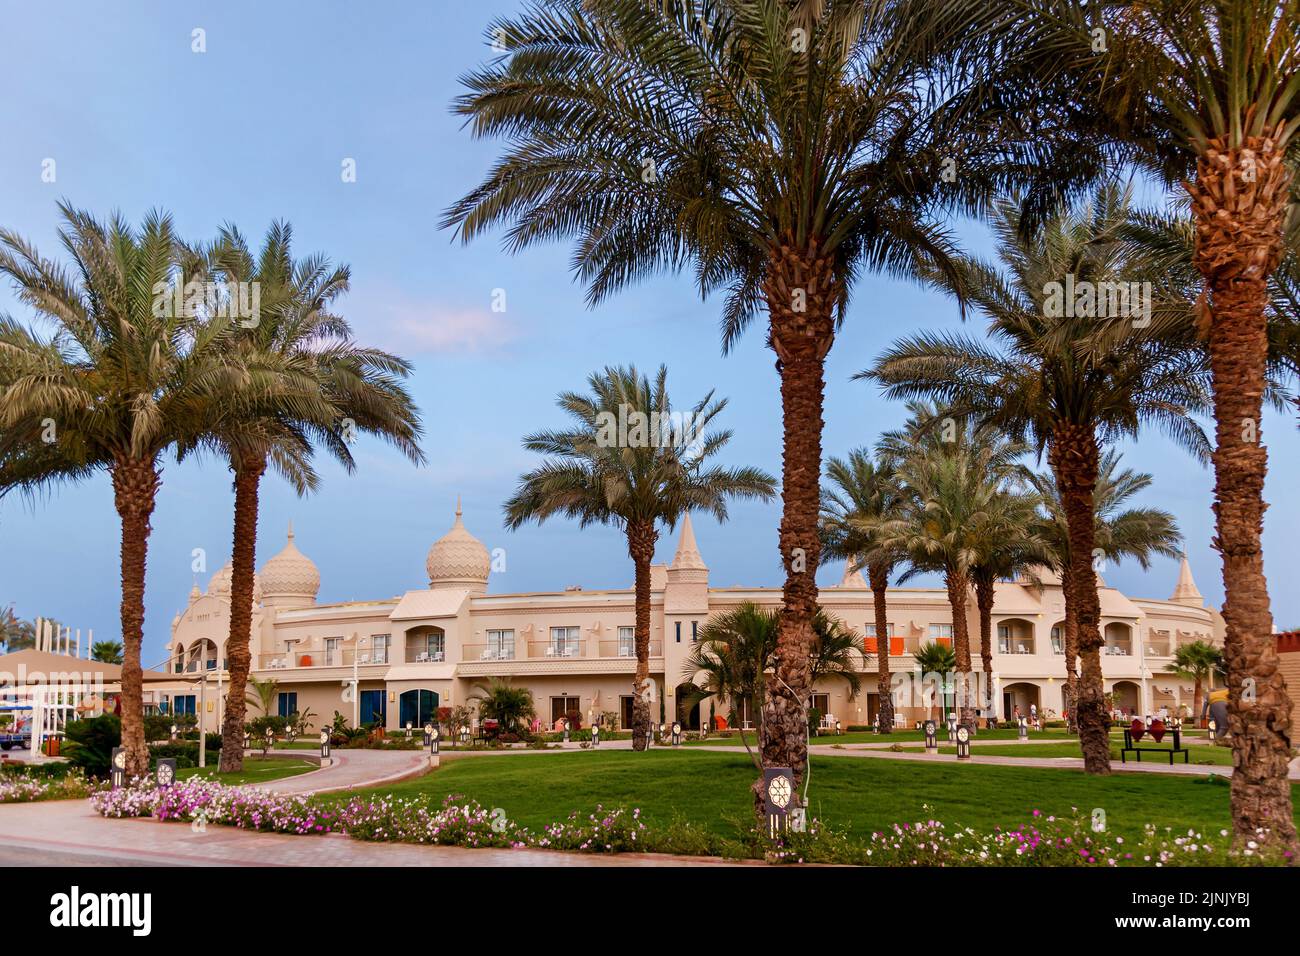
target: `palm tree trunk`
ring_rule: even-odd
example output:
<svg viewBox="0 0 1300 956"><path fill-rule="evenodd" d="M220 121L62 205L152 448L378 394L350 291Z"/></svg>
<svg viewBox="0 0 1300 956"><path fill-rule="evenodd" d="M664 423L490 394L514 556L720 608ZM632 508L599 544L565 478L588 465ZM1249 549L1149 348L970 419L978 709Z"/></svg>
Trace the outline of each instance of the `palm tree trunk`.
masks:
<svg viewBox="0 0 1300 956"><path fill-rule="evenodd" d="M1215 477L1216 546L1222 555L1225 598L1222 611L1226 626L1224 654L1229 692L1228 715L1234 750L1231 800L1236 838L1253 839L1257 829L1267 829L1293 846L1297 845L1287 768L1291 748L1290 727L1291 703L1278 667L1261 545L1267 453L1261 434L1262 399L1266 375L1268 278L1280 262L1291 175L1271 135L1247 138L1238 150L1219 140L1198 161L1196 183L1189 186L1197 232L1195 262L1210 292L1208 341L1216 418Z"/></svg>
<svg viewBox="0 0 1300 956"><path fill-rule="evenodd" d="M651 731L652 714L650 705L649 652L651 604L651 579L650 568L657 539L657 532L653 521L629 522L627 529L628 550L634 564L635 638L636 667L633 688L633 749L640 752L646 749Z"/></svg>
<svg viewBox="0 0 1300 956"><path fill-rule="evenodd" d="M818 592L815 577L820 551L818 528L824 389L824 360L833 342L835 289L831 258L820 255L815 240L804 249L789 241L773 250L764 291L769 311L769 344L776 354L781 383L783 427L782 495L783 512L779 533L780 558L786 571L778 636L774 679L767 683L760 734L760 749L764 767L790 767L794 772L797 792L801 786L807 758L807 710L811 695L810 654ZM762 810L762 778L753 783L756 815Z"/></svg>
<svg viewBox="0 0 1300 956"><path fill-rule="evenodd" d="M235 501L232 558L230 627L226 644L226 658L229 675L229 685L222 725L220 772L242 771L244 729L246 713L246 687L251 663L250 644L255 568L256 534L259 505L258 501L260 481L266 466L265 457L241 461L235 472Z"/></svg>
<svg viewBox="0 0 1300 956"><path fill-rule="evenodd" d="M958 711L959 722L973 727L975 716L975 709L970 685L972 664L967 616L967 602L969 582L966 574L950 569L945 573L945 581L953 619L954 641L954 650L956 661L957 685L954 706Z"/></svg>
<svg viewBox="0 0 1300 956"><path fill-rule="evenodd" d="M872 564L869 568L869 581L873 596L876 633L878 669L877 684L879 705L878 718L880 734L892 734L894 715L890 666L890 643L887 602L888 570L886 566Z"/></svg>
<svg viewBox="0 0 1300 956"><path fill-rule="evenodd" d="M976 580L975 584L980 634L980 651L984 684L984 690L981 701L987 717L993 713L995 703L993 699L993 667L991 646L992 632L992 612L995 596L995 582L981 575Z"/></svg>
<svg viewBox="0 0 1300 956"><path fill-rule="evenodd" d="M1066 681L1064 691L1064 705L1068 712L1067 729L1071 732L1077 732L1078 723L1077 712L1078 686L1078 621L1074 595L1071 589L1069 565L1061 570L1062 587L1065 604L1065 616L1063 624L1063 648L1066 670Z"/></svg>
<svg viewBox="0 0 1300 956"><path fill-rule="evenodd" d="M1095 539L1094 493L1097 477L1099 453L1092 427L1068 422L1057 425L1052 435L1049 459L1060 493L1068 527L1070 572L1069 579L1077 617L1078 653L1082 667L1074 701L1086 773L1103 775L1110 773L1109 715L1106 708L1100 649L1103 642L1099 626L1100 608L1093 558Z"/></svg>
<svg viewBox="0 0 1300 956"><path fill-rule="evenodd" d="M155 461L120 457L115 460L111 470L116 509L121 521L120 559L121 589L120 622L123 645L121 693L121 744L125 749L127 778L146 776L149 769L149 754L144 732L141 653L145 610L144 601L148 540L151 531L150 522L160 481Z"/></svg>

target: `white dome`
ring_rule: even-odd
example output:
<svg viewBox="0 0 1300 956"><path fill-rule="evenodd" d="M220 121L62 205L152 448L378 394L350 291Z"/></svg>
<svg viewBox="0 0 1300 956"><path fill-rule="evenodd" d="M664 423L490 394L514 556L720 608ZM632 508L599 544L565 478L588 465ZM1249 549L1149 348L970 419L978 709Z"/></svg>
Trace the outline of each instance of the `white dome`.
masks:
<svg viewBox="0 0 1300 956"><path fill-rule="evenodd" d="M314 603L319 590L320 576L315 564L298 550L294 542L294 532L290 523L287 534L287 542L284 548L263 565L260 575L263 593L269 598L283 598L300 599L306 603Z"/></svg>
<svg viewBox="0 0 1300 956"><path fill-rule="evenodd" d="M491 566L491 560L487 547L464 528L460 504L458 500L453 526L449 532L433 544L427 555L426 566L431 588L450 586L461 586L473 589L485 589Z"/></svg>

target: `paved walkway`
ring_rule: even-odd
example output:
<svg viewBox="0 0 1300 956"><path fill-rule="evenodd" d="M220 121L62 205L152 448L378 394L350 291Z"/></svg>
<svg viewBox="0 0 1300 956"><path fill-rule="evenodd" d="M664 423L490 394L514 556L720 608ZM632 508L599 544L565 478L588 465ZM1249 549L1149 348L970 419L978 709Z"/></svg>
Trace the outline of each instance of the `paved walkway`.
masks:
<svg viewBox="0 0 1300 956"><path fill-rule="evenodd" d="M200 831L182 823L163 823L147 819L106 819L94 814L86 800L0 805L0 858L8 865L304 866L529 866L636 867L749 865L725 860L649 854L603 855L563 853L540 850L506 850L367 843L341 835L301 836L259 833L221 826L209 826Z"/></svg>
<svg viewBox="0 0 1300 956"><path fill-rule="evenodd" d="M274 780L257 786L280 793L293 794L321 793L387 784L423 774L429 769L428 753L424 751L388 751L357 749L332 749L331 765L299 775ZM277 753L292 754L291 750Z"/></svg>

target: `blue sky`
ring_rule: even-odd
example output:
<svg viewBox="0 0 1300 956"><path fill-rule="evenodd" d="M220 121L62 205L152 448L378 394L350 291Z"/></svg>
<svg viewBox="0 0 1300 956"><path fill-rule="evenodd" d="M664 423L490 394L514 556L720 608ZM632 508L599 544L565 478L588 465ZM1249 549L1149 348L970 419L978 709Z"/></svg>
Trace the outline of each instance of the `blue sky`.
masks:
<svg viewBox="0 0 1300 956"><path fill-rule="evenodd" d="M493 578L494 592L627 585L632 576L620 534L560 522L507 534L501 527L501 504L533 458L518 445L523 433L560 423L552 398L607 363L667 364L679 404L714 389L731 400L724 422L736 431L726 460L780 470L780 415L776 374L759 325L725 358L720 351L716 302L699 302L688 277L663 277L589 311L569 273L569 249L554 245L509 258L492 236L462 248L436 227L442 210L479 179L496 151L493 143L473 142L448 110L461 74L485 59L484 25L516 3L166 2L34 4L0 0L0 80L11 93L0 107L0 222L57 256L55 203L60 197L103 215L117 208L135 222L151 207L167 208L188 237L207 238L227 219L256 240L274 217L292 221L299 255L318 250L353 266L353 289L341 306L362 340L399 351L417 364L411 387L426 421L429 465L418 470L381 444L362 441L353 477L322 461L323 488L303 501L274 476L263 483L258 564L281 547L286 523L293 519L300 546L322 569L321 601L387 597L424 584L424 553L450 524L457 494L463 495L466 525L490 547L506 548L507 572ZM25 617L44 614L105 637L118 635L118 525L106 476L27 504L15 499L0 504L0 600ZM837 456L902 422L902 409L851 377L902 332L961 325L951 302L903 283L869 276L859 286L847 325L829 357L824 448ZM145 662L160 661L171 617L186 602L193 548L206 549L209 576L230 556L232 491L222 462L167 463L150 546ZM1144 502L1172 510L1182 527L1196 580L1212 604L1222 599L1217 556L1210 548L1212 476L1154 431L1126 450L1126 463L1156 476ZM1300 440L1292 423L1271 414L1264 423L1271 456L1265 548L1277 624L1300 624L1290 553L1300 524L1293 488ZM741 505L725 528L704 517L695 527L715 585L778 585L777 506ZM1110 569L1107 581L1136 596L1166 597L1174 585L1176 562L1162 561L1147 575L1134 566ZM975 252L993 252L979 228L962 230ZM7 285L0 289L0 310L25 317ZM342 182L342 162L356 160L357 182ZM42 162L56 160L56 182L41 182ZM195 28L206 31L206 53L191 52ZM506 312L490 309L494 289L506 290ZM821 579L833 584L841 570L827 568ZM672 540L665 540L658 557L671 559Z"/></svg>

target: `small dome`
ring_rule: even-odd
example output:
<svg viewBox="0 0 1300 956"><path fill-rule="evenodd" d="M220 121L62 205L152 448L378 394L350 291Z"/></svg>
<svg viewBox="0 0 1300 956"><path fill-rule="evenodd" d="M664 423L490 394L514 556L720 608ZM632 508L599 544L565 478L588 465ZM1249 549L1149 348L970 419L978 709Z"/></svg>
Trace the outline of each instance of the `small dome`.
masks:
<svg viewBox="0 0 1300 956"><path fill-rule="evenodd" d="M206 595L223 597L229 600L231 593L233 570L232 564L230 560L213 575L208 584ZM262 586L258 575L254 574L253 589L253 605L259 604L262 600Z"/></svg>
<svg viewBox="0 0 1300 956"><path fill-rule="evenodd" d="M287 534L287 542L284 548L265 563L261 571L262 592L269 598L287 598L303 599L308 603L314 603L319 590L320 576L315 564L298 550L294 542L294 532L290 523Z"/></svg>
<svg viewBox="0 0 1300 956"><path fill-rule="evenodd" d="M487 548L463 526L461 506L458 499L454 522L450 531L432 545L427 555L426 566L431 588L446 586L462 586L474 589L485 589L491 568L491 559Z"/></svg>

